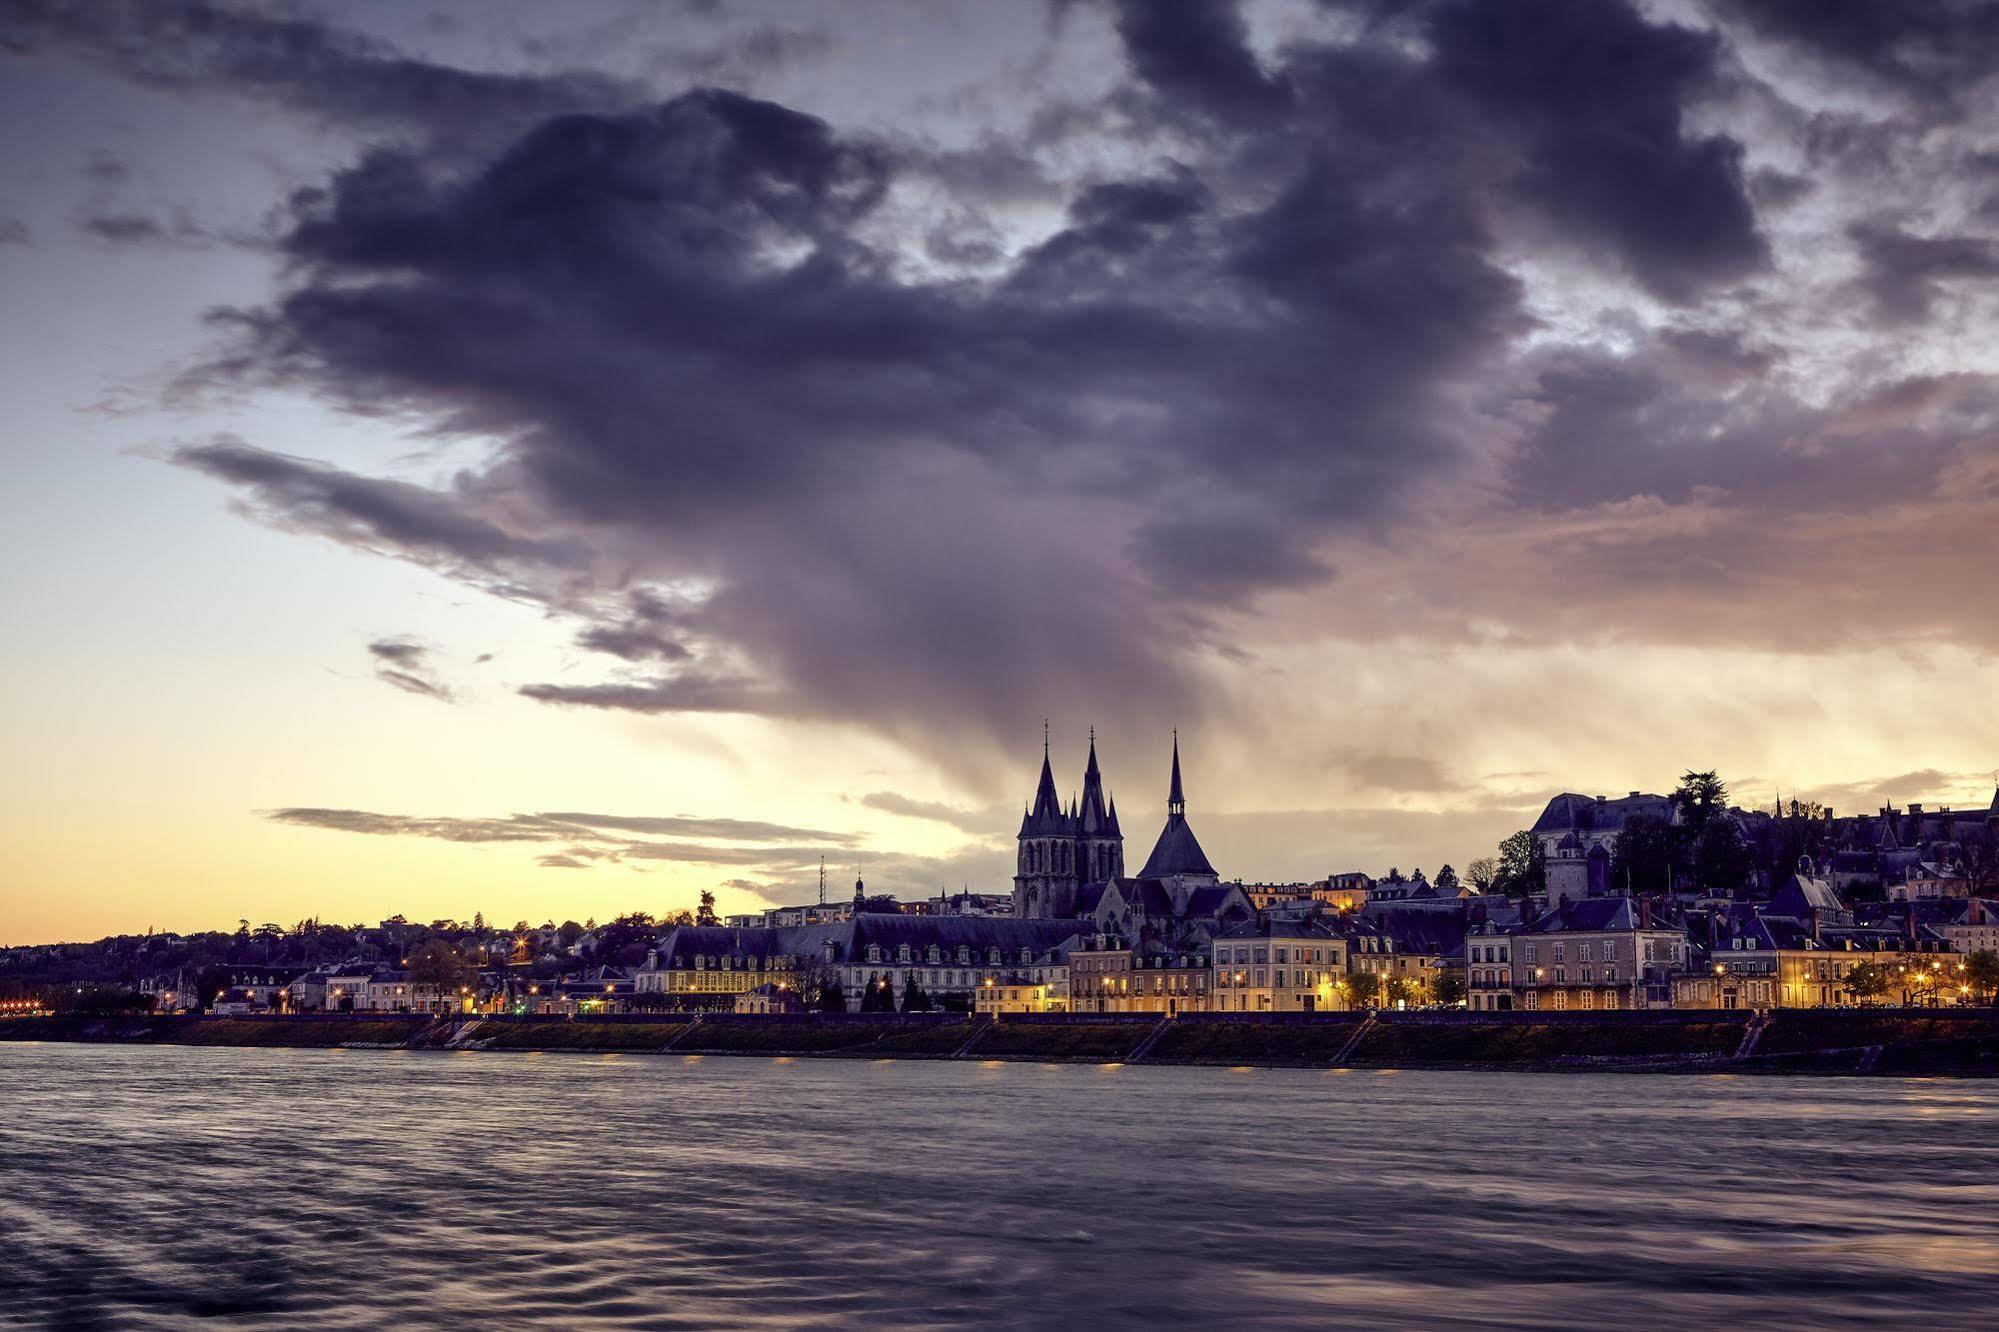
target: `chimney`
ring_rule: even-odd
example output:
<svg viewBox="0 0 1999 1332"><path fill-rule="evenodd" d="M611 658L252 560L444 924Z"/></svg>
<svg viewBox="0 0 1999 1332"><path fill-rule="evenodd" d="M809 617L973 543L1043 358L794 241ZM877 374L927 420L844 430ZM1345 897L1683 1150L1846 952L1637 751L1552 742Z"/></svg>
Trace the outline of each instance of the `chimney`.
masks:
<svg viewBox="0 0 1999 1332"><path fill-rule="evenodd" d="M1649 898L1641 898L1639 902L1639 914L1640 928L1649 930L1653 927L1652 904Z"/></svg>
<svg viewBox="0 0 1999 1332"><path fill-rule="evenodd" d="M1820 910L1814 906L1808 908L1806 915L1806 924L1812 938L1816 940L1820 937Z"/></svg>
<svg viewBox="0 0 1999 1332"><path fill-rule="evenodd" d="M1912 817L1922 815L1923 811L1923 805L1916 803L1911 803L1908 808L1908 812Z"/></svg>
<svg viewBox="0 0 1999 1332"><path fill-rule="evenodd" d="M1906 933L1910 940L1914 940L1916 936L1916 906L1914 900L1910 898L1904 902L1904 920Z"/></svg>

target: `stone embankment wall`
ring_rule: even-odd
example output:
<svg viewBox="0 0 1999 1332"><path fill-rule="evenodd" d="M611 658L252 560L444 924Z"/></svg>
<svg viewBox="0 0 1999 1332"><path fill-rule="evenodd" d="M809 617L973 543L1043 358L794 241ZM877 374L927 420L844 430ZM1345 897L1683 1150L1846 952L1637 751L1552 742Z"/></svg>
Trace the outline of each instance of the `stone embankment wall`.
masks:
<svg viewBox="0 0 1999 1332"><path fill-rule="evenodd" d="M1988 1009L1882 1009L1859 1011L1548 1013L1429 1013L1236 1015L1194 1014L1166 1021L1149 1015L1074 1015L987 1020L960 1014L748 1016L661 1014L592 1019L485 1017L306 1016L290 1018L84 1017L0 1018L0 1040L49 1040L149 1044L604 1052L679 1055L781 1055L1318 1067L1849 1073L1886 1075L1999 1076L1999 1011Z"/></svg>

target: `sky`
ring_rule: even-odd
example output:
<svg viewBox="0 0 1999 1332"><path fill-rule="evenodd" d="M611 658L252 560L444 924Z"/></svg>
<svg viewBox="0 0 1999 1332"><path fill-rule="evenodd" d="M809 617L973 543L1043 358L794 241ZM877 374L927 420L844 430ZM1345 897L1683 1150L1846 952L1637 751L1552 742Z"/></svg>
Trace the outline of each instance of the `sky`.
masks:
<svg viewBox="0 0 1999 1332"><path fill-rule="evenodd" d="M1225 876L1272 882L1469 862L1563 791L1668 790L1683 770L1716 768L1744 803L1985 803L1999 762L1999 4L1873 0L1180 0L1176 3L229 3L0 0L0 617L0 945L302 919L572 919L813 899L822 857L834 894L1006 888L1047 721L1059 782L1077 787L1091 728L1134 855L1151 843L1178 728L1192 820Z"/></svg>

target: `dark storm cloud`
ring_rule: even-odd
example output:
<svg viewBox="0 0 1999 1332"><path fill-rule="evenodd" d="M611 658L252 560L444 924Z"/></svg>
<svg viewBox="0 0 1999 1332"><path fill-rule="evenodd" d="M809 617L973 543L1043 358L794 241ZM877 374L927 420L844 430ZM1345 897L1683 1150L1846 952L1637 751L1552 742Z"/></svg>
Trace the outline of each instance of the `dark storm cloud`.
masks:
<svg viewBox="0 0 1999 1332"><path fill-rule="evenodd" d="M375 661L375 677L400 690L447 703L455 701L455 694L437 675L430 662L431 651L428 647L409 639L382 639L367 644L367 651Z"/></svg>
<svg viewBox="0 0 1999 1332"><path fill-rule="evenodd" d="M1226 117L1270 115L1288 106L1290 93L1283 81L1264 72L1248 44L1246 26L1233 0L1178 0L1164 5L1147 0L1117 0L1116 23L1136 74L1168 99L1190 103Z"/></svg>
<svg viewBox="0 0 1999 1332"><path fill-rule="evenodd" d="M1989 0L1791 0L1709 0L1714 11L1724 19L1743 22L1752 32L1824 61L1841 72L1862 71L1909 96L1924 101L1948 98L1969 85L1989 78L1999 66L1999 4Z"/></svg>
<svg viewBox="0 0 1999 1332"><path fill-rule="evenodd" d="M1419 177L1384 182L1315 154L1260 207L1223 206L1195 168L1181 163L1080 191L1063 225L994 284L931 283L903 275L862 235L904 159L806 115L729 93L703 90L628 116L562 116L535 128L481 170L461 172L409 152L379 148L322 189L298 195L286 244L299 279L277 306L241 315L237 368L347 398L358 410L406 409L511 440L505 472L445 494L339 474L237 445L182 451L179 460L253 487L268 513L352 541L404 546L432 564L526 562L542 549L478 514L497 486L547 520L648 549L653 561L715 566L718 591L689 618L697 632L748 648L755 670L694 661L651 679L527 685L528 698L591 707L871 717L893 702L923 716L965 710L1004 726L1057 678L1022 679L1013 662L1036 620L1078 647L1071 670L1148 679L1156 696L1184 694L1175 655L1142 651L1186 611L1322 573L1308 546L1325 522L1364 511L1455 452L1442 391L1518 326L1518 284L1490 263L1476 212ZM1073 534L1051 541L1037 488L1091 500L1062 477L1100 475L1106 500L1153 503L1149 522L1113 521L1080 553ZM674 659L688 635L598 618L581 641L628 658ZM1046 592L1085 571L1104 594L1092 604L1049 608ZM1131 557L1164 599L1132 597Z"/></svg>
<svg viewBox="0 0 1999 1332"><path fill-rule="evenodd" d="M596 73L520 76L471 71L410 58L382 43L311 19L195 0L109 0L85 4L56 0L0 0L0 25L7 50L27 57L50 51L91 60L143 85L179 92L229 92L278 103L338 125L421 129L438 138L476 142L539 118L578 108L620 105L635 99L630 87Z"/></svg>
<svg viewBox="0 0 1999 1332"><path fill-rule="evenodd" d="M1720 42L1715 35L1667 24L1650 24L1623 0L1542 0L1505 5L1462 0L1435 7L1427 25L1438 76L1511 135L1521 166L1511 185L1514 195L1568 228L1579 239L1608 247L1649 290L1667 301L1685 302L1712 283L1734 279L1764 266L1768 255L1744 181L1742 144L1723 135L1693 135L1685 124L1685 109L1714 79Z"/></svg>
<svg viewBox="0 0 1999 1332"><path fill-rule="evenodd" d="M1920 197L1949 153L1911 165L1910 145L1970 141L1952 103L1926 99L1884 128L1833 107L1790 107L1737 57L1743 32L1909 79L1930 68L1965 83L1983 9L1944 7L1948 22L1835 18L1813 34L1801 6L1719 5L1714 29L1682 26L1621 0L1346 5L1362 20L1259 56L1229 4L1120 5L1112 14L1131 80L1096 98L1034 87L1023 132L976 127L948 148L867 132L744 94L702 88L655 100L597 75L491 76L425 63L322 24L192 6L16 7L23 50L91 57L157 87L213 85L354 126L365 141L349 166L286 200L275 227L285 274L268 304L218 316L227 347L189 382L290 389L481 446L480 461L434 487L367 475L225 439L176 451L175 461L227 481L265 520L413 562L546 608L593 658L521 693L549 704L650 713L729 712L860 722L964 772L1034 717L1089 708L1131 730L1200 711L1209 661L1246 659L1231 633L1261 595L1323 592L1354 576L1342 543L1417 529L1442 550L1458 533L1426 529L1417 501L1478 489L1493 568L1564 595L1504 599L1520 622L1683 633L1693 617L1628 595L1629 579L1703 565L1779 578L1789 538L1750 521L1757 508L1814 531L1840 515L1911 505L1983 476L1991 396L1973 376L1917 378L1879 361L1849 379L1805 341L1852 314L1816 290L1817 254L1769 255L1816 225L1815 248L1861 258L1869 312L1920 332L1938 292L1979 289L1990 243L1909 204L1892 222L1854 213L1854 181L1903 180ZM831 58L777 43L770 60ZM1589 278L1578 296L1541 267ZM1846 30L1887 33L1881 55Z"/></svg>
<svg viewBox="0 0 1999 1332"><path fill-rule="evenodd" d="M312 531L350 545L385 552L443 568L494 571L513 563L565 567L582 558L575 547L520 537L469 513L457 496L404 482L362 476L261 449L225 435L208 443L178 447L171 452L172 461L232 483L251 495L261 516L279 526Z"/></svg>
<svg viewBox="0 0 1999 1332"><path fill-rule="evenodd" d="M1933 496L1950 461L1986 437L1999 417L1999 383L1973 376L1907 378L1846 393L1816 405L1763 382L1768 355L1724 334L1669 332L1633 355L1563 352L1542 359L1529 399L1534 417L1509 465L1515 496L1522 504L1547 509L1582 507L1644 495L1680 504L1707 492L1762 506L1771 512L1813 512L1908 502Z"/></svg>
<svg viewBox="0 0 1999 1332"><path fill-rule="evenodd" d="M1989 281L1999 277L1999 240L1980 236L1917 236L1894 224L1856 223L1849 230L1866 268L1858 284L1869 295L1880 318L1887 323L1919 322L1928 318L1933 303L1950 281Z"/></svg>

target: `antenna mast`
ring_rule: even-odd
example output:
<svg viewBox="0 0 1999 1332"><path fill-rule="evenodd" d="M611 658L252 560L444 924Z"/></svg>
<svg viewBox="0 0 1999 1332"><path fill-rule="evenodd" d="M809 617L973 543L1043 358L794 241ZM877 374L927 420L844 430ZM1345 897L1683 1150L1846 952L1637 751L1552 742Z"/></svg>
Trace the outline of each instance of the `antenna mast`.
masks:
<svg viewBox="0 0 1999 1332"><path fill-rule="evenodd" d="M819 859L818 888L818 904L822 906L826 905L826 876L823 852Z"/></svg>

